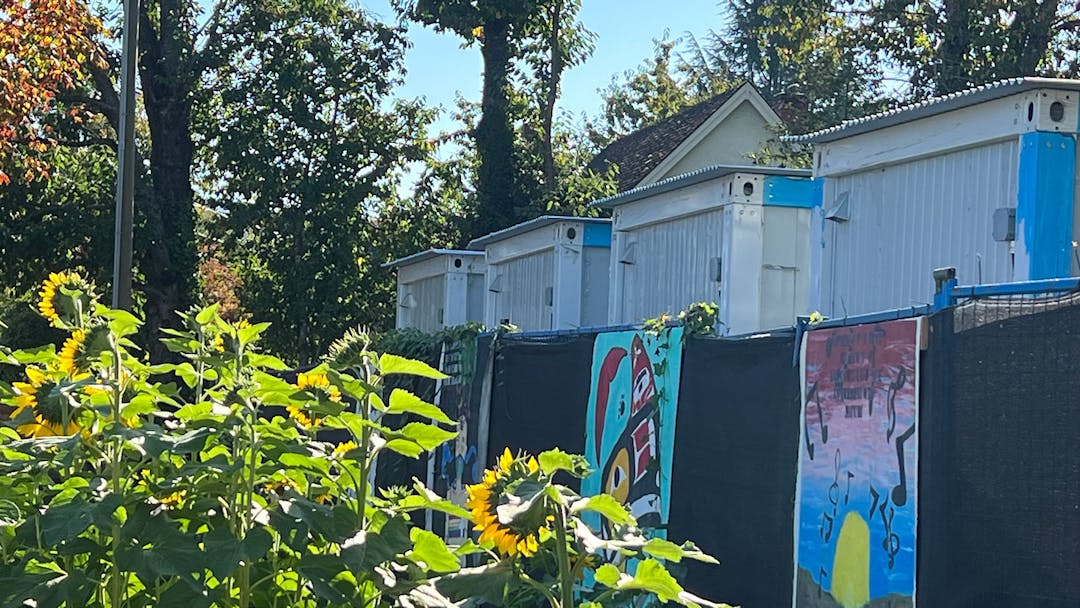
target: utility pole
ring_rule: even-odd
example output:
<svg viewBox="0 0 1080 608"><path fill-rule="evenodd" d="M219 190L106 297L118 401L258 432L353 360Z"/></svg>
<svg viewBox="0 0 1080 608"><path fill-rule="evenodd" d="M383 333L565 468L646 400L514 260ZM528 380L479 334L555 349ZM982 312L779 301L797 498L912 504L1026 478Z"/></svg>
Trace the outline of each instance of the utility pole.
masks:
<svg viewBox="0 0 1080 608"><path fill-rule="evenodd" d="M119 115L117 189L116 194L116 213L112 307L118 309L131 310L131 301L134 197L135 177L135 144L134 139L135 83L137 56L139 0L124 0L124 19L121 64L121 90Z"/></svg>

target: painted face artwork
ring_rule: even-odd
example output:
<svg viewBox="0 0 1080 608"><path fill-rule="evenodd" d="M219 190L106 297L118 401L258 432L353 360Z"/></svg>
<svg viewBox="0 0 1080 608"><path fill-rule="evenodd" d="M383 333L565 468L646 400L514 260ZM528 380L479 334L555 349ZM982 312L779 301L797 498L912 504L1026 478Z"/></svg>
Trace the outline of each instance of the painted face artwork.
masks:
<svg viewBox="0 0 1080 608"><path fill-rule="evenodd" d="M604 492L626 504L642 529L660 528L666 520L666 497L670 489L671 444L673 440L679 363L681 358L681 328L657 336L636 332L621 332L598 335L594 350L593 380L587 428L587 456L595 472L582 483L585 494Z"/></svg>

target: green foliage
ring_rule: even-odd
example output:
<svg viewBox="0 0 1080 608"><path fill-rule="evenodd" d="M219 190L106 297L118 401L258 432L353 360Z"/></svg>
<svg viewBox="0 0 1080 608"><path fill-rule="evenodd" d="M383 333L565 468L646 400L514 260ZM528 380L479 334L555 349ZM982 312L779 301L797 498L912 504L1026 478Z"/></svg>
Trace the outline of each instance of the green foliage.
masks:
<svg viewBox="0 0 1080 608"><path fill-rule="evenodd" d="M553 480L556 474L567 473L581 479L590 472L583 458L557 450L541 453L536 459L523 454L515 457L507 450L498 460L498 466L484 473L484 482L470 489L469 507L481 533L479 541L492 562L432 579L433 587L453 602L480 597L494 606L516 606L546 604L553 608L576 606L640 605L655 599L693 608L722 606L687 593L659 560L678 562L684 559L718 563L689 542L680 545L666 540L646 538L627 509L606 493L584 498ZM607 532L601 536L590 524L590 518L598 523L603 518ZM589 588L583 585L588 572L596 584Z"/></svg>
<svg viewBox="0 0 1080 608"><path fill-rule="evenodd" d="M398 101L386 109L383 103L399 80L406 43L403 29L371 21L361 10L343 2L310 3L295 1L267 3L253 1L232 4L223 18L236 25L215 39L205 53L213 53L219 66L207 80L207 99L197 125L207 135L204 144L206 171L222 177L208 181L208 202L222 209L221 228L246 289L241 292L242 307L273 323L265 342L301 364L308 363L336 337L344 320L373 327L389 316L387 306L371 307L371 293L385 294L379 300L388 301L389 273L379 267L387 260L383 239L407 220L388 217L384 232L376 228L383 201L395 199L397 176L408 162L425 158L428 142L417 138L432 115L414 102Z"/></svg>
<svg viewBox="0 0 1080 608"><path fill-rule="evenodd" d="M719 313L719 307L713 303L699 302L693 304L673 318L670 314L665 313L658 317L645 320L644 325L645 331L658 335L668 327L681 326L685 328L683 336L694 335L715 335L717 320Z"/></svg>
<svg viewBox="0 0 1080 608"><path fill-rule="evenodd" d="M60 313L54 324L69 335L62 351L16 351L2 360L20 370L21 382L0 385L0 395L15 411L0 437L0 495L4 496L1 527L0 603L13 606L33 597L39 606L164 606L182 603L198 606L315 606L360 603L391 606L418 592L432 574L455 570L457 562L439 538L410 528L408 513L417 508L456 509L435 499L422 485L384 498L373 496L369 481L374 460L381 450L416 456L455 436L433 424L388 425L384 415L403 410L433 415L438 409L398 389L386 395L384 377L389 374L437 375L425 365L359 348L348 358L338 354L290 384L275 376L285 364L258 349L267 324L225 323L214 306L182 315L184 328L167 331L162 343L183 362L151 365L139 359L130 338L142 321L131 314L102 307L83 311L63 304L82 300L83 293L62 287L52 302ZM320 441L318 433L329 428L348 435L350 442L341 448ZM284 408L287 418L266 408Z"/></svg>
<svg viewBox="0 0 1080 608"><path fill-rule="evenodd" d="M554 450L533 458L505 453L480 485L470 487L469 512L439 497L414 479L413 486L374 493L371 480L377 455L391 452L411 458L430 452L456 434L438 425L451 422L437 407L386 383L390 376L443 377L425 363L371 351L365 335L346 333L319 365L288 382L279 376L287 365L260 349L269 324L226 323L216 305L182 314L183 328L165 331L162 343L182 362L153 364L142 359L131 339L143 321L134 315L93 304L98 297L68 275L54 275L57 286L48 302L52 324L68 336L62 349L0 350L0 364L19 370L20 382L0 383L0 400L15 409L0 431L0 606L18 606L30 601L42 608L173 606L200 607L341 606L421 606L447 608L481 597L496 606L531 606L544 599L554 608L575 606L574 588L592 570L600 586L583 593L596 606L657 599L693 608L718 605L687 594L657 559L715 561L692 546L643 537L626 508L607 495L583 498L553 480L554 474L587 475L585 458ZM483 530L478 541L450 547L434 533L413 526L412 513L428 509L471 519ZM581 518L585 513L606 517L613 533L602 538ZM434 421L395 425L390 419L404 412ZM348 442L335 446L320 439L326 429L345 435ZM464 555L480 556L480 567L462 568ZM607 553L620 556L614 563L602 564Z"/></svg>

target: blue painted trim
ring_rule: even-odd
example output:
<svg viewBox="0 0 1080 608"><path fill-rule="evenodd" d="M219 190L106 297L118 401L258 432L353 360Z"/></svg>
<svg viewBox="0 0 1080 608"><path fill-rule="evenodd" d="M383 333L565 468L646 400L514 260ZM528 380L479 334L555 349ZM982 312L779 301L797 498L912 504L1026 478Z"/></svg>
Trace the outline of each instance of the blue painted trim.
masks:
<svg viewBox="0 0 1080 608"><path fill-rule="evenodd" d="M812 195L812 207L823 207L824 189L826 178L815 178L811 180L813 185Z"/></svg>
<svg viewBox="0 0 1080 608"><path fill-rule="evenodd" d="M935 311L942 310L951 306L955 303L953 293L958 283L955 277L950 279L943 285L941 290L934 294L934 301L933 303Z"/></svg>
<svg viewBox="0 0 1080 608"><path fill-rule="evenodd" d="M611 229L611 223L603 224L586 223L583 229L583 246L590 247L603 247L610 248L612 239Z"/></svg>
<svg viewBox="0 0 1080 608"><path fill-rule="evenodd" d="M826 320L812 326L807 326L807 330L812 331L816 329L852 326L893 320L909 318L931 314L934 310L933 305L923 305L907 308L890 310Z"/></svg>
<svg viewBox="0 0 1080 608"><path fill-rule="evenodd" d="M776 206L806 208L812 208L814 204L814 195L815 185L812 180L804 178L781 176L767 176L764 180L764 187L763 204L767 206Z"/></svg>
<svg viewBox="0 0 1080 608"><path fill-rule="evenodd" d="M1018 193L1016 217L1018 237L1017 248L1017 261L1028 260L1027 279L1032 280L1066 277L1070 275L1076 156L1076 143L1071 135L1045 132L1030 132L1021 135Z"/></svg>

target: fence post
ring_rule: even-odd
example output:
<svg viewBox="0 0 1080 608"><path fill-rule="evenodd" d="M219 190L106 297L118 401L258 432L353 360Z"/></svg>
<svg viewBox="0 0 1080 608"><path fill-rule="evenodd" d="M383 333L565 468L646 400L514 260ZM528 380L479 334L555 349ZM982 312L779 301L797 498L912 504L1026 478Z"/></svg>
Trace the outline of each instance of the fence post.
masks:
<svg viewBox="0 0 1080 608"><path fill-rule="evenodd" d="M934 310L939 311L952 306L955 302L952 292L958 283L956 277L956 267L946 267L933 270L933 275L935 283Z"/></svg>

